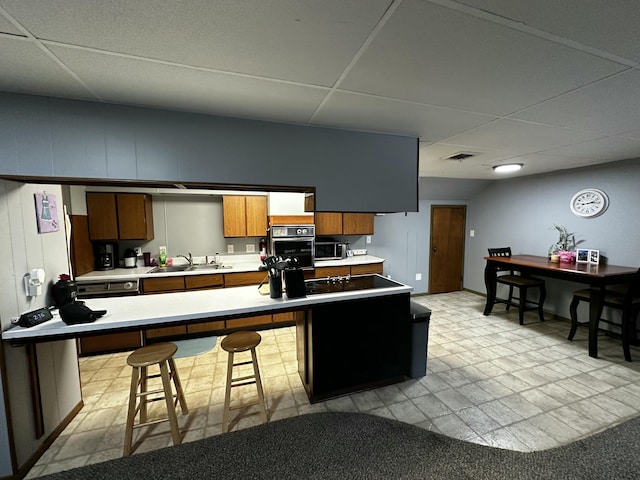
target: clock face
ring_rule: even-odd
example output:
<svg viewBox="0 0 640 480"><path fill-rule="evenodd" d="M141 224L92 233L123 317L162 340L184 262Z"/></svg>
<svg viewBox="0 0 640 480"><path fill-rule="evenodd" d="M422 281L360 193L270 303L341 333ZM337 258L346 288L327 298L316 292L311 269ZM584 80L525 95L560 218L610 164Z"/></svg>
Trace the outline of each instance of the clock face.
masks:
<svg viewBox="0 0 640 480"><path fill-rule="evenodd" d="M603 191L591 188L582 190L576 193L571 200L570 204L571 212L578 216L587 218L595 217L604 213L608 206L608 197Z"/></svg>

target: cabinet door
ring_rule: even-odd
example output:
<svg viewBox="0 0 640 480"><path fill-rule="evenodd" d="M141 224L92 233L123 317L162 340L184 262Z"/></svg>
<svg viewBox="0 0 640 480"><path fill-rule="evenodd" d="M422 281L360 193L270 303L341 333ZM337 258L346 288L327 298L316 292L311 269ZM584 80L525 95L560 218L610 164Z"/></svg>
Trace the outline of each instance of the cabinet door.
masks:
<svg viewBox="0 0 640 480"><path fill-rule="evenodd" d="M185 276L185 286L187 290L207 289L222 288L224 285L224 279L222 274L206 274L202 275L195 275Z"/></svg>
<svg viewBox="0 0 640 480"><path fill-rule="evenodd" d="M147 278L142 278L142 290L144 294L166 293L184 291L185 289L185 276L175 276L173 277Z"/></svg>
<svg viewBox="0 0 640 480"><path fill-rule="evenodd" d="M350 275L351 271L349 266L334 266L330 267L315 267L315 278L321 278L339 276L345 276Z"/></svg>
<svg viewBox="0 0 640 480"><path fill-rule="evenodd" d="M242 237L246 236L246 211L245 196L223 196L223 223L224 237Z"/></svg>
<svg viewBox="0 0 640 480"><path fill-rule="evenodd" d="M266 236L267 224L267 196L245 196L246 212L246 236L251 237L255 237Z"/></svg>
<svg viewBox="0 0 640 480"><path fill-rule="evenodd" d="M267 272L255 271L257 272L242 272L236 273L224 274L224 279L225 287L243 286L250 285L256 285L260 284L263 280L267 282Z"/></svg>
<svg viewBox="0 0 640 480"><path fill-rule="evenodd" d="M374 233L374 214L366 213L343 213L343 235L370 235Z"/></svg>
<svg viewBox="0 0 640 480"><path fill-rule="evenodd" d="M244 327L253 326L261 326L268 325L272 323L272 315L256 315L258 316L245 317L236 319L226 320L226 328L229 329Z"/></svg>
<svg viewBox="0 0 640 480"><path fill-rule="evenodd" d="M351 267L351 275L372 274L378 274L383 275L383 263L374 263L376 264L371 264L355 265Z"/></svg>
<svg viewBox="0 0 640 480"><path fill-rule="evenodd" d="M114 193L100 193L88 192L86 195L87 211L89 226L89 236L91 240L118 240L118 225L117 214L116 197Z"/></svg>
<svg viewBox="0 0 640 480"><path fill-rule="evenodd" d="M122 240L152 240L154 237L151 197L145 194L125 194L119 193L116 195L118 219L119 238Z"/></svg>
<svg viewBox="0 0 640 480"><path fill-rule="evenodd" d="M320 212L315 214L316 235L341 235L343 232L343 214L336 212Z"/></svg>

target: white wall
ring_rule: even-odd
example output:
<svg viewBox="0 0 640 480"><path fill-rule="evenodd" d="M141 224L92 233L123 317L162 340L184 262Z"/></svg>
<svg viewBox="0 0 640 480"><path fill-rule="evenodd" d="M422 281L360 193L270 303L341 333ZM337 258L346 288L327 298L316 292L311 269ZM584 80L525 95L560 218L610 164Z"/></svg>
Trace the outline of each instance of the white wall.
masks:
<svg viewBox="0 0 640 480"><path fill-rule="evenodd" d="M62 189L56 185L28 185L0 180L0 252L4 252L0 298L0 324L3 331L11 326L11 318L24 312L53 304L48 292L49 287L61 273L69 273L68 268L65 232L63 223L58 232L39 234L36 221L34 194L44 192L56 196L58 206L62 211ZM24 347L14 347L3 342L1 349L6 369L1 372L3 388L8 395L9 403L0 412L0 477L7 474L9 454L5 441L7 416L5 409L10 411L18 465L23 465L44 440L50 434L81 400L81 393L75 340L69 340L38 345L37 351L45 429L45 435L39 439L35 439L28 374L28 366ZM43 295L30 298L26 296L23 284L23 275L33 268L43 268L46 273L46 284ZM61 210L58 218L63 222L63 215Z"/></svg>

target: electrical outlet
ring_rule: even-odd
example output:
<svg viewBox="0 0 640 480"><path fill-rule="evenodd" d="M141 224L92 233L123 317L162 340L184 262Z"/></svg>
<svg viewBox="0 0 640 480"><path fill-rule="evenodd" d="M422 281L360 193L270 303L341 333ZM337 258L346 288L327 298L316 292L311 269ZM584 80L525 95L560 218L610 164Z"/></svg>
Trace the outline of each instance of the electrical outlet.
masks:
<svg viewBox="0 0 640 480"><path fill-rule="evenodd" d="M474 237L475 235L475 230L471 229L470 232L470 237Z"/></svg>
<svg viewBox="0 0 640 480"><path fill-rule="evenodd" d="M227 245L227 253L234 253L234 245L230 244L231 245Z"/></svg>
<svg viewBox="0 0 640 480"><path fill-rule="evenodd" d="M255 245L253 244L246 244L246 253L255 253Z"/></svg>
<svg viewBox="0 0 640 480"><path fill-rule="evenodd" d="M369 235L367 235L366 238L366 243L369 244L372 242L372 237Z"/></svg>
<svg viewBox="0 0 640 480"><path fill-rule="evenodd" d="M420 273L416 273L415 278L418 281L422 280L422 274Z"/></svg>

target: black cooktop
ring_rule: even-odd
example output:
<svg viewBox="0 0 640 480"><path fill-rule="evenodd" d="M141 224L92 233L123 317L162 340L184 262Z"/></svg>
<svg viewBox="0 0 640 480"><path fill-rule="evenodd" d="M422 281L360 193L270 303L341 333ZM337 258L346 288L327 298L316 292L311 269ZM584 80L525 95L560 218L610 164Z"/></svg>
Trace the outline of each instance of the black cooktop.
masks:
<svg viewBox="0 0 640 480"><path fill-rule="evenodd" d="M377 275L362 275L358 276L329 277L318 279L305 280L306 294L309 295L327 293L332 293L373 289L396 287L401 286L396 282Z"/></svg>

